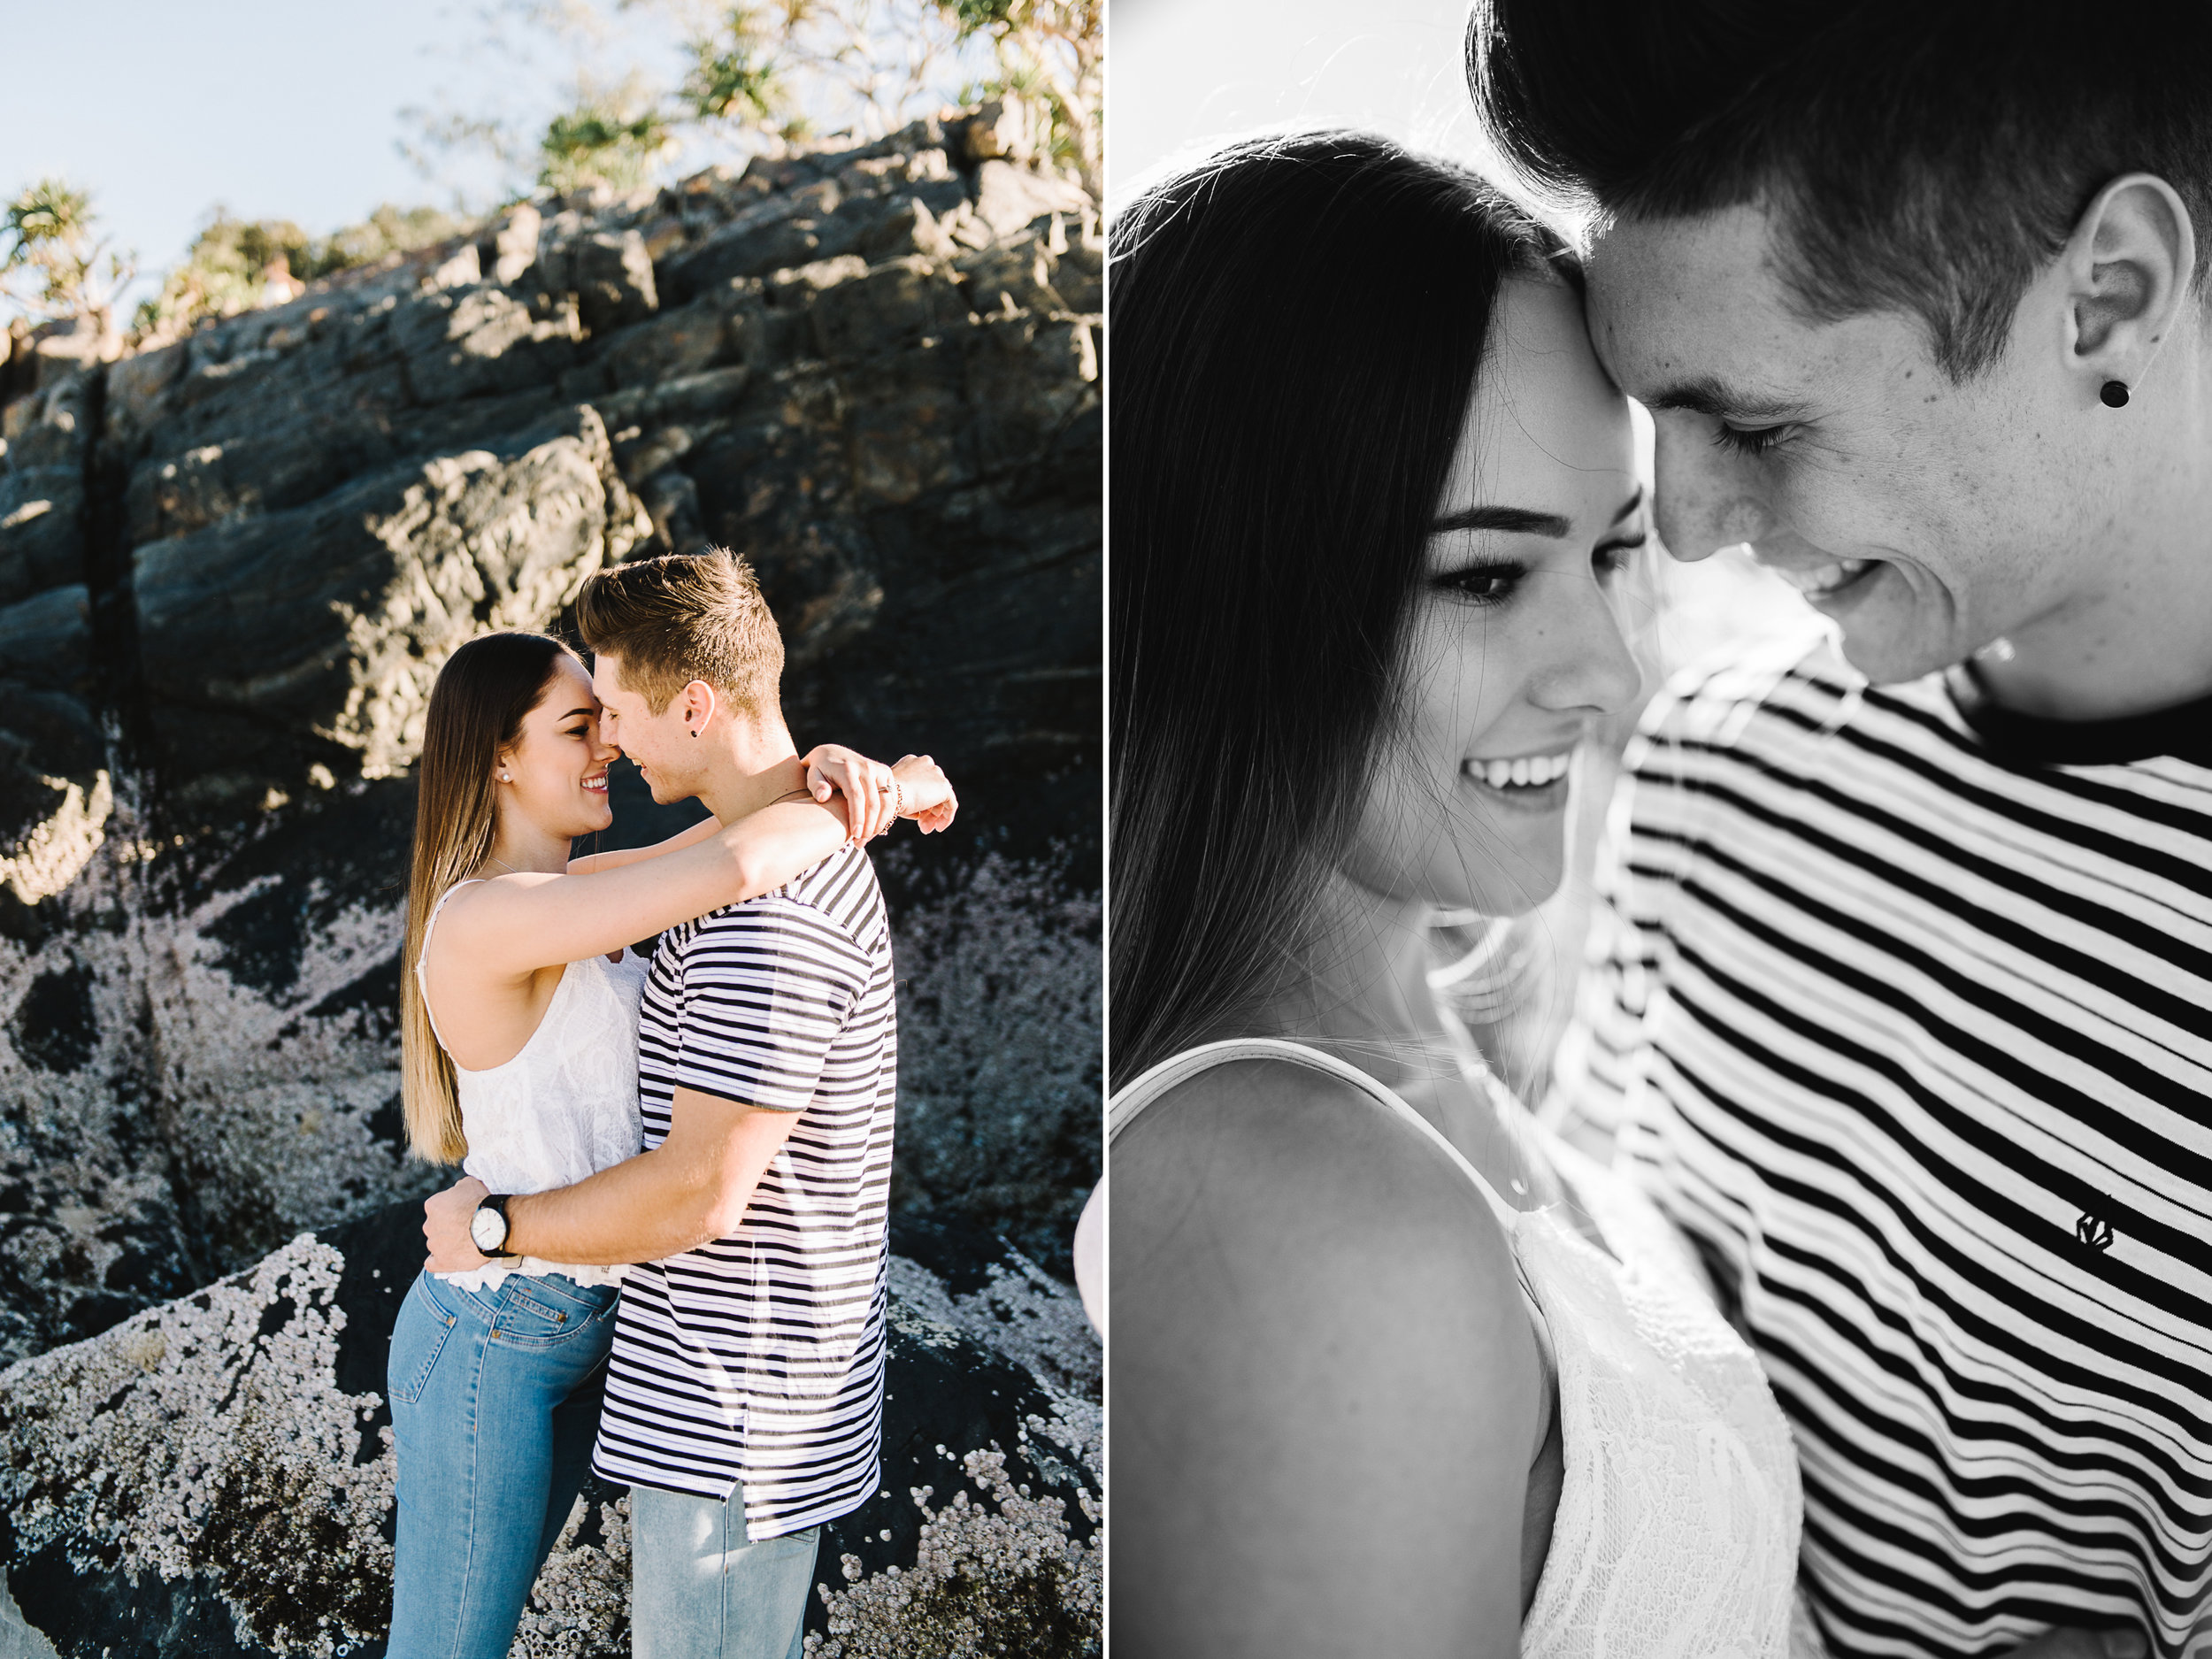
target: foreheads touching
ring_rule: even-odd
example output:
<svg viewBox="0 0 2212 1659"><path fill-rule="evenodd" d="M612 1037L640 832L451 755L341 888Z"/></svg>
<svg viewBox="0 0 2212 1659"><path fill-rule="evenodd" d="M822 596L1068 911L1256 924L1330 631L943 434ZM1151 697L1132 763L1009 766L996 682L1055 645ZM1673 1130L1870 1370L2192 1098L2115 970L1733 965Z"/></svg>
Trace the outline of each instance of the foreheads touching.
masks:
<svg viewBox="0 0 2212 1659"><path fill-rule="evenodd" d="M1683 219L1753 204L1773 220L1770 268L1808 320L1895 311L1920 319L1935 360L1955 381L1974 376L2005 350L2016 304L2036 274L2066 247L2101 188L2130 173L2157 174L2197 223L2212 223L2212 100L2202 96L2200 66L2212 53L2212 9L2159 6L2155 27L2085 27L2077 10L2039 0L2008 6L1789 0L1750 9L1717 0L1657 6L1616 0L1479 0L1470 14L1466 46L1471 89L1488 128L1514 165L1535 180L1586 198L1608 219Z"/></svg>
<svg viewBox="0 0 2212 1659"><path fill-rule="evenodd" d="M1840 626L1845 656L1877 681L1910 680L2007 640L2024 675L2080 682L2085 640L2157 637L2162 614L2196 629L2200 613L2170 602L2206 578L2174 559L2212 491L2212 379L2195 226L2212 225L2212 111L2198 67L2212 57L2212 7L2167 7L2092 26L2046 0L2008 6L1789 0L1752 9L1713 0L1656 7L1616 0L1479 0L1467 34L1470 84L1493 136L1525 175L1581 196L1593 213L1586 282L1592 342L1617 385L1653 410L1658 430L1658 528L1678 558L1745 543Z"/></svg>

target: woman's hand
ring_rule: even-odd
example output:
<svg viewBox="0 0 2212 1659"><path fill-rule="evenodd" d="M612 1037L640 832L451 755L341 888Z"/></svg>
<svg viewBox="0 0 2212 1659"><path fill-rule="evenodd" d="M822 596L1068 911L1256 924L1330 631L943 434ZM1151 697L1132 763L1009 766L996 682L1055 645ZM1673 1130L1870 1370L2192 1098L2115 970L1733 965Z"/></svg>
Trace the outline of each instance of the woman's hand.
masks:
<svg viewBox="0 0 2212 1659"><path fill-rule="evenodd" d="M808 789L815 801L827 803L833 791L844 795L848 803L849 841L860 845L887 831L895 821L894 769L839 745L826 744L817 747L804 757Z"/></svg>
<svg viewBox="0 0 2212 1659"><path fill-rule="evenodd" d="M915 819L921 833L942 832L953 823L957 809L957 799L948 779L931 757L908 755L891 770L899 786L898 796L902 815Z"/></svg>
<svg viewBox="0 0 2212 1659"><path fill-rule="evenodd" d="M437 1273L472 1271L489 1261L476 1248L470 1230L474 1212L489 1189L479 1178L465 1175L456 1184L425 1201L424 1233L428 1254L424 1271Z"/></svg>

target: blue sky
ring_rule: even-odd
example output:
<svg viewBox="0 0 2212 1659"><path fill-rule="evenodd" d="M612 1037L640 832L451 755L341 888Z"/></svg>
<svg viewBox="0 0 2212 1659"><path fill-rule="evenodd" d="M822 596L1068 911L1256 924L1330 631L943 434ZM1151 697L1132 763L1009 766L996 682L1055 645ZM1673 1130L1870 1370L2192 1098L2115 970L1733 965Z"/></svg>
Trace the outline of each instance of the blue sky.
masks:
<svg viewBox="0 0 2212 1659"><path fill-rule="evenodd" d="M10 196L40 176L57 173L93 192L104 230L136 252L150 274L179 260L216 203L245 218L290 218L318 234L364 218L381 202L449 205L455 185L481 201L498 188L497 167L485 161L434 183L401 156L396 144L417 131L402 109L448 107L544 120L566 101L579 62L605 68L632 56L675 78L673 33L654 14L625 13L619 39L563 44L516 22L513 7L468 0L378 0L373 7L312 0L81 0L73 5L0 0L0 34L10 83L0 106L0 192Z"/></svg>

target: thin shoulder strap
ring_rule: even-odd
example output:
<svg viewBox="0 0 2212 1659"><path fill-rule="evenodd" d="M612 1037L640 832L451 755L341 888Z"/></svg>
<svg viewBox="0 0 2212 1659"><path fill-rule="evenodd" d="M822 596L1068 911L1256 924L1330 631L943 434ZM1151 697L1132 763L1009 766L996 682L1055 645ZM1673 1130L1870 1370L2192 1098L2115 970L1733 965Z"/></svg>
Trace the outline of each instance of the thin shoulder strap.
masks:
<svg viewBox="0 0 2212 1659"><path fill-rule="evenodd" d="M427 921L414 969L425 1010L441 1048L446 1047L431 1007L426 981L426 961L435 926L445 902L463 887L480 883L487 879L476 878L457 882L439 897Z"/></svg>
<svg viewBox="0 0 2212 1659"><path fill-rule="evenodd" d="M1338 1077L1380 1103L1441 1149L1461 1170L1485 1198L1502 1228L1511 1235L1522 1212L1504 1201L1486 1179L1442 1133L1393 1091L1354 1066L1323 1051L1283 1039L1230 1039L1186 1050L1148 1070L1110 1099L1108 1116L1109 1143L1150 1103L1190 1078L1216 1066L1240 1060L1263 1058L1285 1060Z"/></svg>

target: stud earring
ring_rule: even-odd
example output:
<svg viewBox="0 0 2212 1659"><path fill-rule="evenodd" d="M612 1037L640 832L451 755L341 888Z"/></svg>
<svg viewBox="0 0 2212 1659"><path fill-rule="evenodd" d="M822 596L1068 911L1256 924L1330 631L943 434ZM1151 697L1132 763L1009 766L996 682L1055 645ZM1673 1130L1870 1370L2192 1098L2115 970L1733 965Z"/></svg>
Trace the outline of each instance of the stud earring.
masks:
<svg viewBox="0 0 2212 1659"><path fill-rule="evenodd" d="M2126 406L2130 398L2129 387L2124 382L2116 379L2107 380L2101 388L2100 395L2101 400L2108 408L2117 409Z"/></svg>

